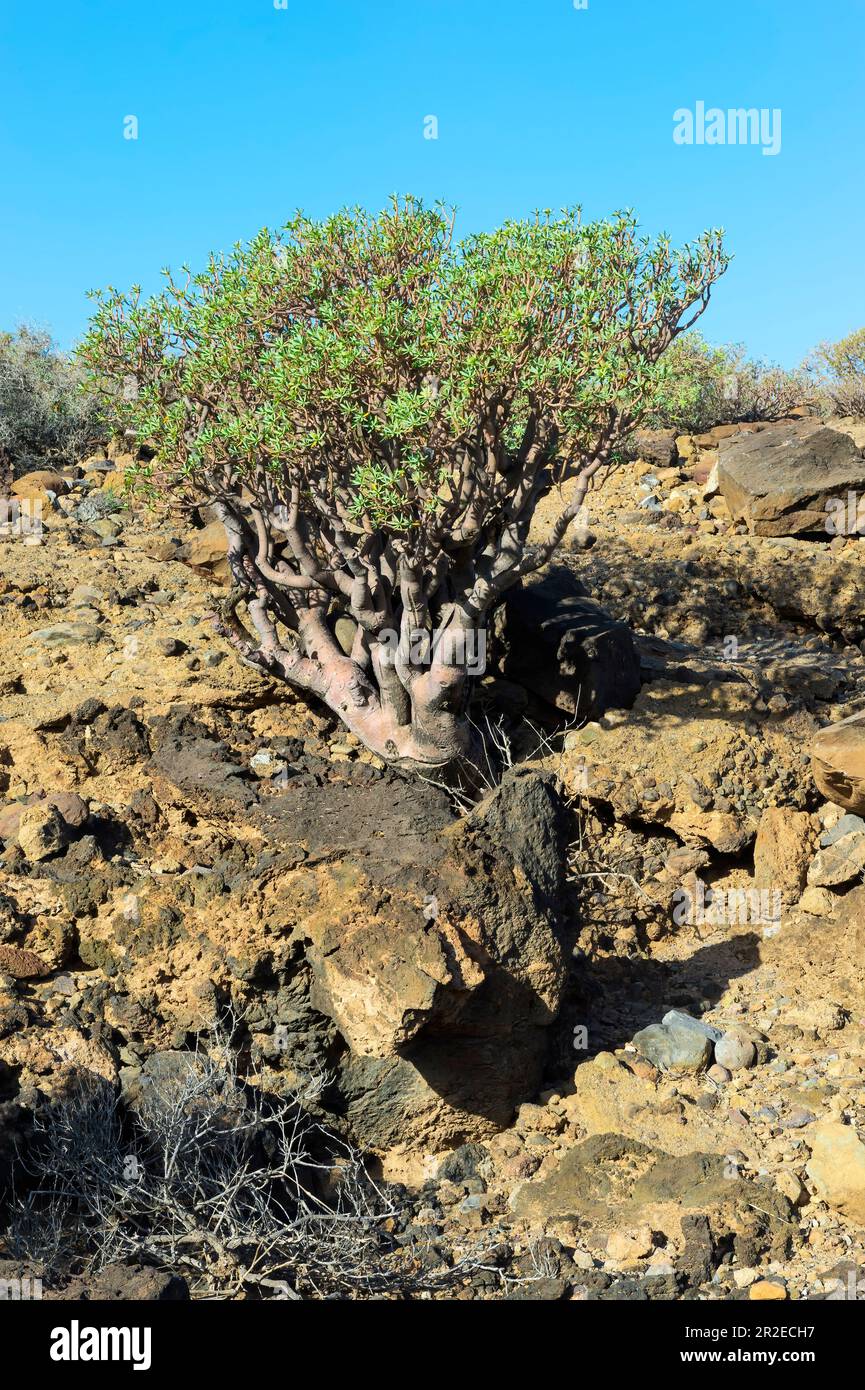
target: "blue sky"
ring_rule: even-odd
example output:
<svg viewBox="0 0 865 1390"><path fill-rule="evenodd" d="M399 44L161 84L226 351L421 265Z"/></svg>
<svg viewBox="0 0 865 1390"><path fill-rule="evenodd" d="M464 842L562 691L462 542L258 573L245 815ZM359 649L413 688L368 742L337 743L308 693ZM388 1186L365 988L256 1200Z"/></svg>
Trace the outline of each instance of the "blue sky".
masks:
<svg viewBox="0 0 865 1390"><path fill-rule="evenodd" d="M744 341L755 354L794 366L815 343L865 325L865 61L865 0L592 0L581 10L570 0L289 0L279 9L272 0L39 0L3 0L0 9L0 328L25 320L51 328L65 347L81 334L89 311L86 288L105 284L157 286L160 266L192 261L283 220L298 206L318 215L350 202L379 208L395 190L456 202L463 231L490 227L506 217L580 201L591 215L633 206L648 231L667 230L682 241L711 225L725 225L735 261L703 322L711 339ZM676 145L673 114L700 101L709 108L754 107L782 111L782 150L773 158L752 145ZM138 140L123 139L124 117L138 118ZM424 117L438 119L438 139L424 139Z"/></svg>

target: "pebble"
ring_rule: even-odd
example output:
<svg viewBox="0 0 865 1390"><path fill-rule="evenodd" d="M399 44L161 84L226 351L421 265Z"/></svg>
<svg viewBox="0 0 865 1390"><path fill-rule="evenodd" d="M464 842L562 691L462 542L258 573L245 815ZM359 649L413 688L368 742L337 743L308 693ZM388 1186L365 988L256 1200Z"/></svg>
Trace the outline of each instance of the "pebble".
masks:
<svg viewBox="0 0 865 1390"><path fill-rule="evenodd" d="M820 836L820 847L827 847L832 845L847 834L855 832L865 832L865 820L854 814L849 813L844 815L829 829Z"/></svg>
<svg viewBox="0 0 865 1390"><path fill-rule="evenodd" d="M287 764L276 755L272 750L263 749L256 752L250 760L250 769L257 778L264 779L270 779L276 777L281 772L286 770Z"/></svg>
<svg viewBox="0 0 865 1390"><path fill-rule="evenodd" d="M722 1068L726 1068L730 1072L751 1067L755 1064L757 1054L755 1046L749 1039L730 1033L726 1033L715 1043L715 1060Z"/></svg>
<svg viewBox="0 0 865 1390"><path fill-rule="evenodd" d="M712 1041L699 1026L695 1026L696 1020L690 1020L687 1024L679 1022L652 1025L636 1033L633 1039L634 1045L643 1057L661 1070L700 1071L711 1059Z"/></svg>
<svg viewBox="0 0 865 1390"><path fill-rule="evenodd" d="M770 1280L761 1280L751 1284L749 1291L749 1299L753 1301L781 1301L787 1299L787 1290L783 1284Z"/></svg>
<svg viewBox="0 0 865 1390"><path fill-rule="evenodd" d="M634 1229L624 1229L613 1231L608 1238L606 1250L609 1257L614 1260L630 1262L644 1258L651 1254L654 1244L651 1227L646 1224Z"/></svg>
<svg viewBox="0 0 865 1390"><path fill-rule="evenodd" d="M803 1107L797 1107L782 1121L782 1125L786 1128L802 1128L812 1123L815 1118L815 1114L811 1111Z"/></svg>
<svg viewBox="0 0 865 1390"><path fill-rule="evenodd" d="M725 1066L721 1065L716 1062L708 1069L707 1076L712 1080L718 1084L725 1084L731 1080L731 1072Z"/></svg>
<svg viewBox="0 0 865 1390"><path fill-rule="evenodd" d="M722 1036L721 1030L694 1017L683 1011L674 1009L669 1011L662 1017L662 1025L667 1026L677 1025L682 1027L695 1029L704 1036L716 1043Z"/></svg>

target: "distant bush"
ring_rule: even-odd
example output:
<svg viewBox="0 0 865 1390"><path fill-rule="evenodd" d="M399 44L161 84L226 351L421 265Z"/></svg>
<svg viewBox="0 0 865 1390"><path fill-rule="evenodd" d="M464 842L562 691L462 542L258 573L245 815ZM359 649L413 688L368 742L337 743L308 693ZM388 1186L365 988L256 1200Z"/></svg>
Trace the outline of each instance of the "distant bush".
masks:
<svg viewBox="0 0 865 1390"><path fill-rule="evenodd" d="M698 333L689 333L676 340L665 355L658 373L658 384L652 422L656 427L673 428L683 433L701 433L719 424L777 420L815 396L813 384L805 371L789 371L748 358L742 345L710 346Z"/></svg>
<svg viewBox="0 0 865 1390"><path fill-rule="evenodd" d="M837 413L841 415L865 418L865 328L861 328L835 344L823 343L816 349L810 365L817 378L818 384Z"/></svg>
<svg viewBox="0 0 865 1390"><path fill-rule="evenodd" d="M14 477L46 464L61 465L73 463L91 452L100 435L95 399L82 390L82 373L72 361L54 347L48 334L24 326L13 334L0 332L0 475L11 472Z"/></svg>

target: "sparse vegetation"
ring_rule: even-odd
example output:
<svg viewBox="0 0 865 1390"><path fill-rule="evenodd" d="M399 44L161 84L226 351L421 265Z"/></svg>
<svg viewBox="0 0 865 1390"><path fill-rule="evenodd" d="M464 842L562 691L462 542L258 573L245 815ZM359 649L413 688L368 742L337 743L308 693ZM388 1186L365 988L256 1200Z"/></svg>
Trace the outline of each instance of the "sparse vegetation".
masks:
<svg viewBox="0 0 865 1390"><path fill-rule="evenodd" d="M826 394L834 411L839 415L865 419L865 327L852 333L835 344L824 343L815 351L811 365L821 390Z"/></svg>
<svg viewBox="0 0 865 1390"><path fill-rule="evenodd" d="M60 1101L38 1113L19 1171L20 1185L5 1246L14 1259L35 1261L53 1284L127 1260L185 1276L197 1296L296 1297L383 1292L404 1293L443 1286L483 1266L485 1243L481 1236L449 1261L437 1256L430 1268L400 1251L386 1234L386 1222L400 1213L386 1191L371 1181L357 1152L310 1116L308 1109L321 1088L322 1077L288 1098L267 1097L243 1081L228 1034L220 1030L194 1052L173 1054L177 1065L166 1076L146 1082L134 1107L123 1106L112 1086L90 1072Z"/></svg>
<svg viewBox="0 0 865 1390"><path fill-rule="evenodd" d="M100 434L95 398L82 389L83 372L73 361L55 348L49 334L27 327L21 327L14 333L0 333L0 474L10 471L13 477L48 464L64 465L76 462L92 450Z"/></svg>
<svg viewBox="0 0 865 1390"><path fill-rule="evenodd" d="M663 360L658 372L658 383L652 421L657 427L673 428L682 433L702 433L719 424L777 420L815 396L813 383L804 371L789 371L749 358L741 345L711 346L696 331L678 338Z"/></svg>

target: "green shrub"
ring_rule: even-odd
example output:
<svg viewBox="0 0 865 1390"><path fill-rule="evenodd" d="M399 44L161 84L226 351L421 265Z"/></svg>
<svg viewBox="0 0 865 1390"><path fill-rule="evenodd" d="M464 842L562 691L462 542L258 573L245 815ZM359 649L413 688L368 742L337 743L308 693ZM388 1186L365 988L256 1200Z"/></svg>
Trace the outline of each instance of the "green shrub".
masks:
<svg viewBox="0 0 865 1390"><path fill-rule="evenodd" d="M719 424L777 420L784 417L794 408L815 397L813 385L805 371L789 371L748 358L742 345L711 346L697 333L688 333L675 341L659 367L656 401L651 422L658 427L673 428L682 433L701 433Z"/></svg>
<svg viewBox="0 0 865 1390"><path fill-rule="evenodd" d="M0 333L0 473L11 471L13 478L38 467L74 463L92 451L100 435L95 398L83 390L81 371L74 362L54 348L49 334L24 326L13 333Z"/></svg>
<svg viewBox="0 0 865 1390"><path fill-rule="evenodd" d="M865 327L854 332L835 344L823 343L815 352L811 365L820 387L827 397L834 411L839 415L865 418Z"/></svg>

